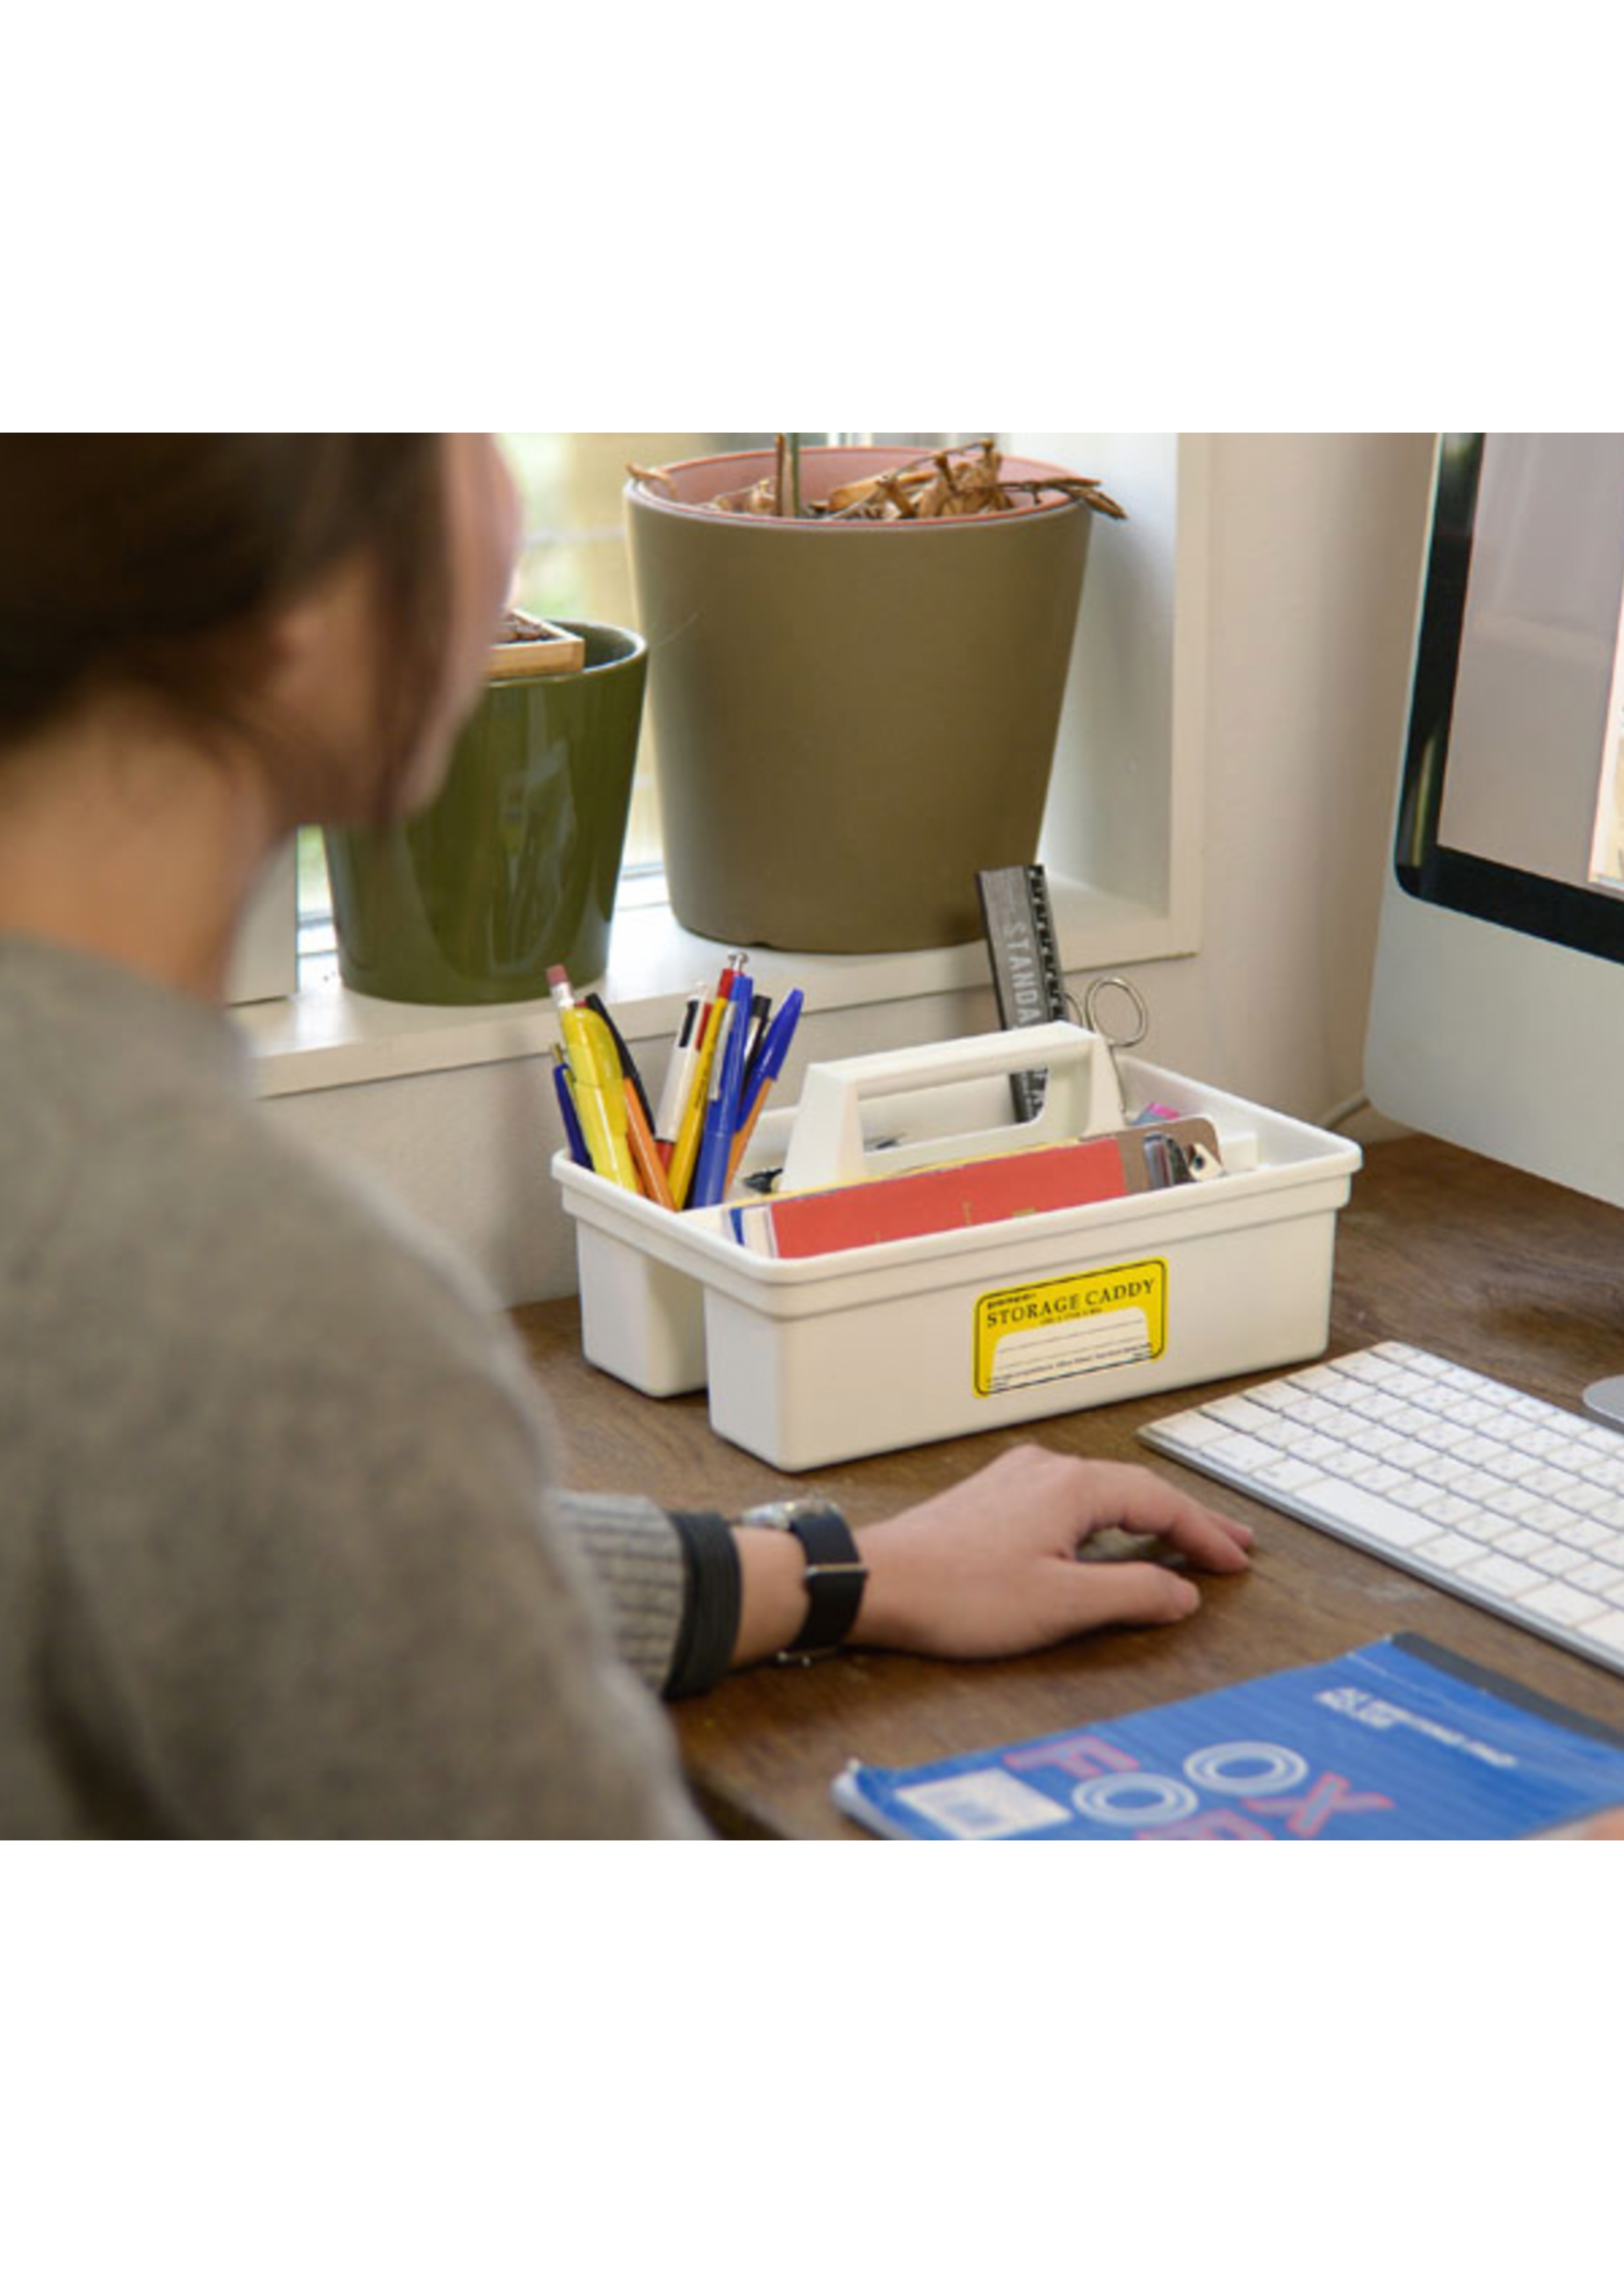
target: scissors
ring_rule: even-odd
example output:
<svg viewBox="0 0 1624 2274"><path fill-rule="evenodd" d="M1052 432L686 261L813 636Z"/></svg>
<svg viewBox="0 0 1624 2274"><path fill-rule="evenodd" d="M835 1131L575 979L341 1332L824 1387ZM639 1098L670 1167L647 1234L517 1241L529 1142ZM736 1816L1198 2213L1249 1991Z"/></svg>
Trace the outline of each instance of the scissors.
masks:
<svg viewBox="0 0 1624 2274"><path fill-rule="evenodd" d="M1119 974L1101 974L1090 981L1084 993L1080 1015L1073 998L1067 996L1068 1007L1080 1024L1099 1035L1106 1045L1120 1103L1123 1092L1118 1057L1119 1051L1135 1049L1148 1034L1150 1022L1148 1009L1140 992L1131 980ZM1103 997L1113 988L1127 997L1134 1015L1132 1032L1114 1033L1102 1022L1098 1007Z"/></svg>

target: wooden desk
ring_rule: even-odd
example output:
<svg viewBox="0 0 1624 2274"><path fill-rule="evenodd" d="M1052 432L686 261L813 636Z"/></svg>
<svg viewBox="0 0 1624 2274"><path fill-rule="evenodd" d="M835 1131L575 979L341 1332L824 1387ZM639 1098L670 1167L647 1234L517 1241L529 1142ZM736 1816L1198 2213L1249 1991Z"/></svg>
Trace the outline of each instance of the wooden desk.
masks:
<svg viewBox="0 0 1624 2274"><path fill-rule="evenodd" d="M863 1837L829 1800L829 1781L850 1756L902 1765L1126 1712L1339 1652L1397 1629L1414 1629L1624 1729L1624 1680L1219 1486L1140 1451L1133 1434L1140 1422L1218 1393L1195 1388L816 1471L789 1488L829 1493L858 1527L944 1487L1025 1435L1077 1455L1149 1460L1213 1504L1243 1515L1258 1532L1251 1572L1238 1579L1202 1579L1203 1609L1176 1629L1105 1633L1024 1660L963 1665L854 1652L807 1669L753 1669L674 1712L695 1793L719 1830L752 1837ZM1613 1210L1427 1138L1372 1146L1339 1224L1330 1350L1336 1353L1388 1337L1412 1341L1571 1407L1589 1379L1624 1370L1624 1222ZM703 1396L652 1401L587 1367L580 1357L577 1305L570 1299L516 1312L560 1420L572 1484L583 1488L643 1489L668 1505L732 1510L785 1490L782 1475L711 1433Z"/></svg>

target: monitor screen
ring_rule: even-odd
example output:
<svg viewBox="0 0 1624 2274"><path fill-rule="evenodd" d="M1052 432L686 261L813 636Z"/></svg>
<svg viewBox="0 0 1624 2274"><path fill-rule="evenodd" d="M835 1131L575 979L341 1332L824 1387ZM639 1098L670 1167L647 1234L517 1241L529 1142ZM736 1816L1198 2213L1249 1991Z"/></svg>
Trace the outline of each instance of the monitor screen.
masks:
<svg viewBox="0 0 1624 2274"><path fill-rule="evenodd" d="M1399 1120L1585 1191L1624 1203L1624 777L1619 764L1624 698L1624 435L1442 436L1439 439L1408 727L1383 904L1365 1066L1371 1099Z"/></svg>

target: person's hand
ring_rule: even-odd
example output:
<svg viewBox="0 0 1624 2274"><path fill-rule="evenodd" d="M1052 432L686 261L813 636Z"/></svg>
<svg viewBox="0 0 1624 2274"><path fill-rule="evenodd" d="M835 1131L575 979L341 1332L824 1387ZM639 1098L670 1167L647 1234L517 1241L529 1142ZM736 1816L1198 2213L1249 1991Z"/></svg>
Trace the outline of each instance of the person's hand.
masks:
<svg viewBox="0 0 1624 2274"><path fill-rule="evenodd" d="M1182 1620L1200 1604L1197 1588L1178 1572L1148 1561L1078 1562L1076 1553L1097 1532L1116 1527L1162 1541L1207 1571L1236 1574L1247 1568L1251 1527L1206 1508L1151 1471L1123 1463L1077 1459L1028 1444L1013 1448L958 1485L856 1535L870 1574L852 1643L946 1657L995 1657L1041 1648L1090 1628L1118 1623L1152 1624Z"/></svg>

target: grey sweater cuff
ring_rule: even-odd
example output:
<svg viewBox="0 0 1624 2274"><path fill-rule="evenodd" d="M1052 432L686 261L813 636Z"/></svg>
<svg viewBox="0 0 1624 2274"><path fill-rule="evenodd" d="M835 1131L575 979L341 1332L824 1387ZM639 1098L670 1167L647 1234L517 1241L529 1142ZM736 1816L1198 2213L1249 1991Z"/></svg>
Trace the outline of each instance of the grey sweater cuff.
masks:
<svg viewBox="0 0 1624 2274"><path fill-rule="evenodd" d="M685 1608L672 1668L662 1693L668 1701L698 1695L715 1686L729 1670L739 1631L742 1603L742 1570L733 1532L719 1514L672 1512L670 1517L681 1544L687 1570Z"/></svg>
<svg viewBox="0 0 1624 2274"><path fill-rule="evenodd" d="M617 1653L649 1688L671 1700L705 1692L727 1673L737 1637L742 1601L741 1572L731 1529L716 1514L667 1512L636 1496L555 1492L556 1509L590 1560L610 1615Z"/></svg>

